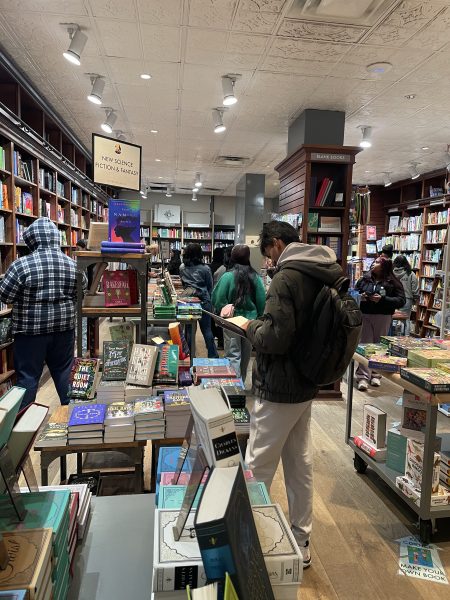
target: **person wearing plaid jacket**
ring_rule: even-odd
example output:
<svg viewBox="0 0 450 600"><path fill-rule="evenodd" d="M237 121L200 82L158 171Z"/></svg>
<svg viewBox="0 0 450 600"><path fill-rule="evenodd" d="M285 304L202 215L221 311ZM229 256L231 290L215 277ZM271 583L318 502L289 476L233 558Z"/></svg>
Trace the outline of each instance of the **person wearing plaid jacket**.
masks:
<svg viewBox="0 0 450 600"><path fill-rule="evenodd" d="M0 301L13 305L12 318L14 341L14 365L18 385L26 389L21 408L34 402L43 368L46 362L62 404L68 404L67 393L71 368L74 357L76 300L76 275L75 262L61 251L59 230L50 219L44 217L38 219L24 231L23 240L31 251L29 255L19 258L10 265L0 285Z"/></svg>

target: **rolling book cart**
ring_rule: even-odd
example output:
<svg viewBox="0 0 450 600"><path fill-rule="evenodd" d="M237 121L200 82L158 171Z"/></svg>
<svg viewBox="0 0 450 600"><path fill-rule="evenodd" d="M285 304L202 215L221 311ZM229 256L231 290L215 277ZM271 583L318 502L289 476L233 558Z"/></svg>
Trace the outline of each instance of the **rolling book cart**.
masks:
<svg viewBox="0 0 450 600"><path fill-rule="evenodd" d="M434 450L434 443L436 436L437 413L439 404L450 403L450 394L432 394L402 378L396 373L383 372L383 377L412 393L420 397L426 407L426 428L424 436L424 449L422 483L420 501L419 506L396 486L396 478L400 473L390 468L383 462L376 461L355 445L351 431L355 361L368 367L368 359L355 353L349 367L347 382L347 409L346 418L345 441L354 451L354 467L358 473L364 474L368 466L419 516L419 534L422 542L428 544L431 540L433 528L432 520L439 518L450 518L450 505L431 506L431 496ZM442 449L446 450L450 449L450 441L449 436L442 435Z"/></svg>

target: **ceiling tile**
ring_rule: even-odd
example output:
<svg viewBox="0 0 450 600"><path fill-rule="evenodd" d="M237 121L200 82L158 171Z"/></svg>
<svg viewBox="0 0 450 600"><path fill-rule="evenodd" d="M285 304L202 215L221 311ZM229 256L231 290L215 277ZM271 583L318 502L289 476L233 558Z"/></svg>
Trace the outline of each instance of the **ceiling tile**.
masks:
<svg viewBox="0 0 450 600"><path fill-rule="evenodd" d="M230 53L239 54L239 53L246 54L262 54L264 51L269 38L268 36L256 35L250 35L234 33L229 36L226 52Z"/></svg>
<svg viewBox="0 0 450 600"><path fill-rule="evenodd" d="M138 59L142 58L142 52L137 24L132 22L118 21L103 18L96 21L101 35L101 40L107 56Z"/></svg>
<svg viewBox="0 0 450 600"><path fill-rule="evenodd" d="M112 57L107 57L105 60L110 75L113 82L127 84L135 84L139 83L146 88L150 88L157 87L167 82L171 82L175 86L177 85L179 69L179 63L155 62ZM152 74L152 80L140 80L140 74L144 72Z"/></svg>
<svg viewBox="0 0 450 600"><path fill-rule="evenodd" d="M288 37L336 42L342 42L355 43L361 40L362 36L368 31L368 28L348 25L341 25L322 23L317 23L309 21L304 21L285 19L281 25L278 34L284 37Z"/></svg>
<svg viewBox="0 0 450 600"><path fill-rule="evenodd" d="M230 30L233 17L234 10L237 4L237 0L191 0L189 4L189 25L208 28L223 29Z"/></svg>
<svg viewBox="0 0 450 600"><path fill-rule="evenodd" d="M31 12L42 13L46 12L63 15L70 14L80 16L87 16L87 12L84 0L0 0L0 11L2 15L10 11L18 11L23 15L27 12Z"/></svg>
<svg viewBox="0 0 450 600"><path fill-rule="evenodd" d="M182 0L150 0L137 0L137 3L140 20L144 23L177 26L181 24L182 12Z"/></svg>
<svg viewBox="0 0 450 600"><path fill-rule="evenodd" d="M135 8L135 4L133 0L87 0L92 10L93 15L96 17L102 17L129 20L127 21L135 20L136 16Z"/></svg>
<svg viewBox="0 0 450 600"><path fill-rule="evenodd" d="M285 58L304 60L327 61L331 60L335 63L338 58L353 51L356 46L348 44L341 44L326 42L322 42L284 38L277 37L274 41L268 53L272 56L277 56Z"/></svg>
<svg viewBox="0 0 450 600"><path fill-rule="evenodd" d="M286 3L286 0L241 0L240 4L240 8L247 11L258 12L267 12L280 13Z"/></svg>
<svg viewBox="0 0 450 600"><path fill-rule="evenodd" d="M141 24L141 28L144 50L144 55L147 60L152 61L179 62L180 58L180 29L175 27L159 26L154 26L146 24Z"/></svg>
<svg viewBox="0 0 450 600"><path fill-rule="evenodd" d="M188 63L192 63L208 65L219 65L223 58L223 53L225 52L228 38L227 32L215 32L202 29L189 29L188 32L186 47L186 54L185 58Z"/></svg>
<svg viewBox="0 0 450 600"><path fill-rule="evenodd" d="M292 73L300 75L310 75L314 72L314 75L326 75L332 71L334 66L332 61L326 62L297 60L293 59L270 56L266 56L260 68L266 71Z"/></svg>
<svg viewBox="0 0 450 600"><path fill-rule="evenodd" d="M277 24L279 16L275 13L253 12L240 9L237 13L232 26L233 31L244 31L253 33L268 34L272 34Z"/></svg>

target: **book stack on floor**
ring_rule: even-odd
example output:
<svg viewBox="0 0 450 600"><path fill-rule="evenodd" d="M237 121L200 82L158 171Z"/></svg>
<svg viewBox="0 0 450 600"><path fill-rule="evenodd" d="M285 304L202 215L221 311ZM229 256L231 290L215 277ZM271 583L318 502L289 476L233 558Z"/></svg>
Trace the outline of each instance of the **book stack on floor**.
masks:
<svg viewBox="0 0 450 600"><path fill-rule="evenodd" d="M9 555L9 559L6 569L0 569L0 591L1 595L12 600L58 600L66 597L61 595L57 598L52 580L52 564L53 560L52 537L52 530L48 528L42 528L28 529L24 528L20 530L3 533L3 540Z"/></svg>
<svg viewBox="0 0 450 600"><path fill-rule="evenodd" d="M164 439L165 435L165 423L164 404L162 399L158 397L138 397L135 401L134 405L135 435L136 440Z"/></svg>
<svg viewBox="0 0 450 600"><path fill-rule="evenodd" d="M363 431L361 436L354 436L354 444L375 460L380 462L386 460L386 436L387 414L375 406L369 404L365 404L363 410Z"/></svg>
<svg viewBox="0 0 450 600"><path fill-rule="evenodd" d="M105 404L84 404L74 406L68 424L68 445L103 444L104 420L107 408Z"/></svg>
<svg viewBox="0 0 450 600"><path fill-rule="evenodd" d="M53 597L57 600L66 598L69 584L69 556L68 545L69 541L70 505L70 492L66 490L56 491L34 492L21 494L26 513L23 521L12 520L7 507L3 505L4 499L1 500L0 509L0 531L7 531L19 534L26 530L50 529L52 533L51 537L54 561L52 567L51 578L53 582Z"/></svg>
<svg viewBox="0 0 450 600"><path fill-rule="evenodd" d="M191 414L189 392L184 388L174 391L168 391L164 392L164 404L166 423L166 438L180 438L184 437Z"/></svg>
<svg viewBox="0 0 450 600"><path fill-rule="evenodd" d="M118 443L133 442L135 435L134 408L132 403L116 402L107 406L104 422L104 439L105 443Z"/></svg>
<svg viewBox="0 0 450 600"><path fill-rule="evenodd" d="M97 388L97 394L96 401L101 404L109 404L117 402L123 402L125 399L125 381L106 381L102 379L99 384Z"/></svg>

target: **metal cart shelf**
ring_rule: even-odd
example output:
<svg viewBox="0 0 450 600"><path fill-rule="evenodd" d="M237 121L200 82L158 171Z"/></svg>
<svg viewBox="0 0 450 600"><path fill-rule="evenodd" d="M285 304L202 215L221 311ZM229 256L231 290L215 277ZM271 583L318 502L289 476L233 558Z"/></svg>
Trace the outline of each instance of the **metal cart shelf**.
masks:
<svg viewBox="0 0 450 600"><path fill-rule="evenodd" d="M351 447L355 454L354 463L356 471L363 474L368 466L419 516L419 530L420 538L423 543L430 543L432 534L432 519L450 517L450 505L442 506L431 506L431 492L434 446L436 431L438 404L450 403L450 394L438 394L434 395L401 378L399 374L389 373L383 373L383 377L404 389L420 397L426 407L427 413L427 419L424 443L423 473L420 504L418 505L410 498L405 495L396 485L395 481L399 473L387 467L384 462L377 462L354 444L351 429L354 383L354 373L355 361L368 367L368 359L355 353L349 367L347 383L348 388L347 395L347 404L345 442ZM447 442L443 436L443 450Z"/></svg>

